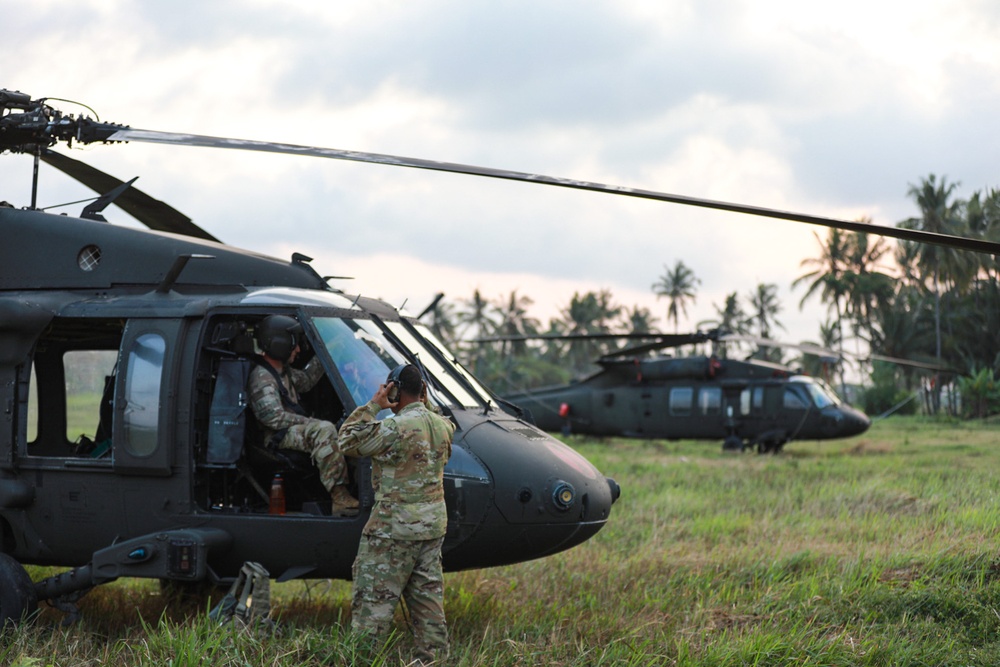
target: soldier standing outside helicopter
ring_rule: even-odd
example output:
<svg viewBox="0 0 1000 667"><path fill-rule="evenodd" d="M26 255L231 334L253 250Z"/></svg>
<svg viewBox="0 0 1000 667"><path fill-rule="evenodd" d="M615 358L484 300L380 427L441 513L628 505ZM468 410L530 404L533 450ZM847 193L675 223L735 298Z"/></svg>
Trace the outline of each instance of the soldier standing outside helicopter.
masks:
<svg viewBox="0 0 1000 667"><path fill-rule="evenodd" d="M264 358L253 367L248 380L248 391L253 412L265 432L263 445L267 447L298 450L311 454L320 472L320 479L331 495L333 514L356 513L359 503L347 490L348 476L344 457L337 447L337 430L335 425L327 421L309 417L299 403L299 392L309 391L323 375L323 368L315 356L302 371L291 366L300 351L297 338L302 332L302 325L292 317L272 314L256 326L256 339Z"/></svg>
<svg viewBox="0 0 1000 667"><path fill-rule="evenodd" d="M443 471L450 454L455 425L427 400L427 387L417 366L398 365L368 403L355 409L342 426L338 442L341 451L350 456L370 456L372 460L372 484L375 491L375 505L365 527L353 567L352 626L355 631L370 633L377 640L384 639L389 632L397 602L401 596L410 612L419 659L425 662L446 661L449 650L443 603L442 547L447 524L443 485ZM378 422L376 414L389 407L395 415Z"/></svg>

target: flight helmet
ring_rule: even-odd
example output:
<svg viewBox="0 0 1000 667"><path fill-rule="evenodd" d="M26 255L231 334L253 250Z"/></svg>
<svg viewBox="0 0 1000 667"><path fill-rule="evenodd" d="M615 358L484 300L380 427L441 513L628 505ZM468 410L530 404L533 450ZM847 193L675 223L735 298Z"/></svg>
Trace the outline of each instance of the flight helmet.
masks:
<svg viewBox="0 0 1000 667"><path fill-rule="evenodd" d="M284 363L288 361L299 341L299 336L303 331L302 325L293 317L282 315L270 315L263 320L256 326L256 337L258 345L262 351L270 357Z"/></svg>

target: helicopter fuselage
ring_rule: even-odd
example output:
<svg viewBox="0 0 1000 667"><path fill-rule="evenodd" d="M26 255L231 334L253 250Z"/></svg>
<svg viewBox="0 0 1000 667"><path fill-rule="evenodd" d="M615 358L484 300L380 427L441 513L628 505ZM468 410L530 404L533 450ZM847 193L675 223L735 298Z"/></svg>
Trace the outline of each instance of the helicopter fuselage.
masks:
<svg viewBox="0 0 1000 667"><path fill-rule="evenodd" d="M313 466L257 445L243 380L255 360L254 327L264 317L278 312L296 317L305 326L307 357L317 356L327 372L304 401L314 416L337 423L371 396L395 363L418 363L428 379L431 398L458 426L445 476L448 529L443 554L446 571L495 566L546 556L586 541L606 524L619 487L567 446L513 414L498 409L494 396L464 369L419 321L378 300L345 295L329 288L301 256L284 262L207 241L6 207L0 208L0 228L9 241L0 250L0 386L5 412L0 437L0 547L19 562L79 568L37 584L39 598L57 597L122 576L222 581L235 576L245 561L258 561L278 580L302 577L347 578L373 499L368 459L350 460L351 483L363 506L358 516L333 516ZM288 508L283 516L269 513L270 485L281 474Z"/></svg>
<svg viewBox="0 0 1000 667"><path fill-rule="evenodd" d="M791 440L821 440L848 437L862 433L871 425L868 416L842 402L827 386L815 379L794 374L783 366L756 361L739 361L701 356L681 358L669 357L607 361L601 371L577 383L505 395L506 399L530 410L536 424L542 429L608 436L675 439L700 439L720 441L733 450L755 445L760 451L775 451Z"/></svg>

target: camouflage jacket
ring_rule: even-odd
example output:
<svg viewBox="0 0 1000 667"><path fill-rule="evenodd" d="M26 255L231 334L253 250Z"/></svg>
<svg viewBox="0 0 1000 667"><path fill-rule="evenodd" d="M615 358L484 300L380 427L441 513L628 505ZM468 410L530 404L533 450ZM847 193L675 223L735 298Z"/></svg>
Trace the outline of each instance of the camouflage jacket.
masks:
<svg viewBox="0 0 1000 667"><path fill-rule="evenodd" d="M441 537L446 533L447 519L443 486L443 471L450 454L455 424L424 403L415 402L406 406L395 415L378 422L374 418L381 409L372 401L354 410L341 427L337 443L344 455L372 457L372 484L375 491L375 505L364 529L365 534L401 540L427 540Z"/></svg>
<svg viewBox="0 0 1000 667"><path fill-rule="evenodd" d="M248 380L248 391L252 410L264 433L264 444L269 443L276 433L296 424L309 423L313 418L298 414L286 408L283 403L277 381L272 373L259 365L254 364ZM291 400L298 404L301 392L306 392L316 385L323 374L323 367L315 357L303 370L293 368L286 364L279 374Z"/></svg>

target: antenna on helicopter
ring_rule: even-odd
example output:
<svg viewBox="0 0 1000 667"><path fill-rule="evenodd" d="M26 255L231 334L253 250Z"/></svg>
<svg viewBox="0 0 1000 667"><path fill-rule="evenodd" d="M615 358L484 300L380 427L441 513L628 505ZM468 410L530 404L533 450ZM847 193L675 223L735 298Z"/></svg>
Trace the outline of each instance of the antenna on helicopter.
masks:
<svg viewBox="0 0 1000 667"><path fill-rule="evenodd" d="M436 295L429 305L417 316L418 321L426 315L433 310L445 295L443 291L436 294Z"/></svg>

